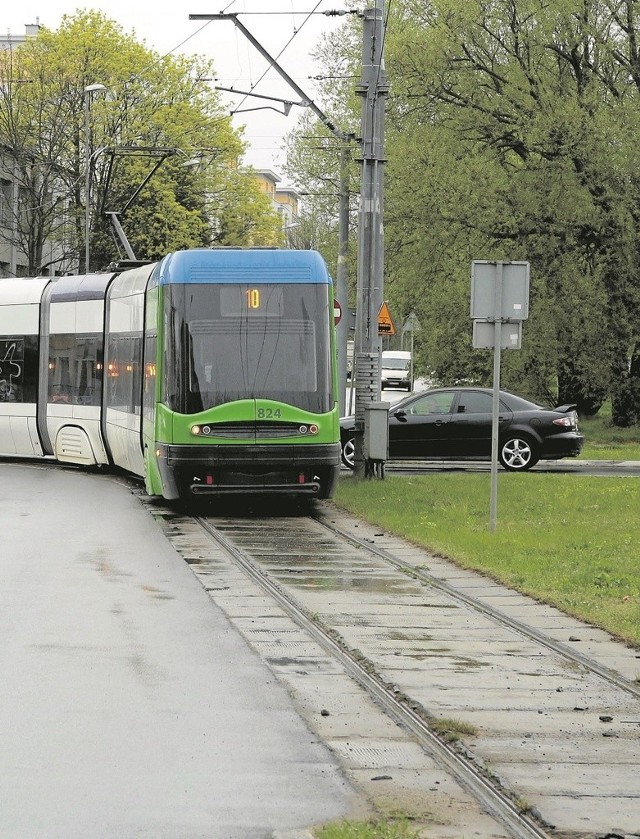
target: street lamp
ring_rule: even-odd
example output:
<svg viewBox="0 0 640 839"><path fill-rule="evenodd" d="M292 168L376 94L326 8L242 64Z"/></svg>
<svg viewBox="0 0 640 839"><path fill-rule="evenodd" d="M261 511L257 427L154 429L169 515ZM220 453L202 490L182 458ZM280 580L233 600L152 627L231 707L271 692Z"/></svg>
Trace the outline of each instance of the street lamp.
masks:
<svg viewBox="0 0 640 839"><path fill-rule="evenodd" d="M99 83L89 85L84 87L84 112L85 132L84 136L85 168L85 273L89 273L90 247L90 216L91 212L90 205L91 177L91 147L90 124L90 109L92 97L94 93L106 91L108 87Z"/></svg>

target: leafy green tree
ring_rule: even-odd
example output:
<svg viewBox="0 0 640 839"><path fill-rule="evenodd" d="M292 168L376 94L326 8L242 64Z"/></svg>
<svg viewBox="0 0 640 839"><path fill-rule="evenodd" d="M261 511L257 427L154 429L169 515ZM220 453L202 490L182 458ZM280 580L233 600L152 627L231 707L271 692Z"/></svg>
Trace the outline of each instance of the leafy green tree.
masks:
<svg viewBox="0 0 640 839"><path fill-rule="evenodd" d="M223 230L232 216L245 213L244 225L236 225L234 244L262 244L274 239L279 225L250 173L237 168L244 145L220 107L217 93L206 83L214 74L211 62L199 57L159 56L100 12L90 11L64 17L56 33L45 29L5 58L10 64L13 83L2 88L5 108L0 108L0 136L9 147L32 213L22 227L32 271L43 264L42 247L47 236L66 244L65 256L73 252L82 261L84 239L86 150L90 148L92 175L91 209L120 211L149 175L157 158L143 155L142 149L175 151L144 186L123 217L123 228L137 256L152 259L170 250L227 241ZM117 254L110 240L105 218L94 212L95 241L92 245L92 265L106 265ZM104 84L108 91L92 95L90 103L90 138L85 131L87 85ZM57 202L66 206L64 236L56 226L61 212L46 210ZM182 164L199 154L201 166L188 170ZM241 212L236 204L240 196L245 204Z"/></svg>
<svg viewBox="0 0 640 839"><path fill-rule="evenodd" d="M273 209L267 196L256 188L255 178L250 169L244 172L230 169L221 185L221 205L217 217L216 241L222 245L236 246L249 244L274 246L280 243L282 234L281 222L277 212Z"/></svg>
<svg viewBox="0 0 640 839"><path fill-rule="evenodd" d="M33 274L46 265L45 244L49 236L58 243L62 265L78 251L69 210L69 193L67 185L71 179L64 163L65 152L69 142L69 115L62 99L51 91L42 75L34 71L27 60L26 49L0 51L0 140L4 165L9 172L18 194L18 201L7 201L4 208L5 214L3 234L28 258L28 273Z"/></svg>
<svg viewBox="0 0 640 839"><path fill-rule="evenodd" d="M422 237L423 253L438 261L442 250L452 255L450 240L456 234L472 244L475 258L530 259L533 283L530 321L525 326L524 351L505 360L505 379L536 375L526 381L527 389L541 395L556 388L561 401L576 401L585 414L596 410L609 391L615 393L628 374L615 364L637 340L638 304L637 192L630 188L637 162L637 144L630 143L629 127L638 123L638 91L629 81L638 15L634 3L576 2L569 0L548 4L533 0L478 2L404 0L396 4L397 16L387 43L395 101L391 114L389 199L399 223L387 222L391 252L403 253L414 207L393 185L420 172L428 201L450 229L448 236L436 218ZM396 155L396 146L407 133L421 137L421 146L428 150L432 169L417 167L416 155ZM390 257L390 283L405 270L404 260ZM544 327L547 347L555 351L555 362L533 333ZM446 194L431 178L444 179ZM464 309L463 286L457 303Z"/></svg>
<svg viewBox="0 0 640 839"><path fill-rule="evenodd" d="M614 422L637 422L640 411L640 250L638 239L640 144L636 143L640 124L640 4L633 0L485 0L397 0L390 5L385 35L386 65L391 87L387 111L385 198L386 294L398 321L415 311L423 328L416 336L417 369L445 382L467 379L488 383L491 376L491 353L472 350L469 306L471 259L529 260L532 280L530 317L524 328L523 351L503 354L503 383L539 399L576 402L584 414L594 413L609 394L612 398ZM344 39L333 39L343 67L357 67L356 29L346 27ZM318 166L298 134L290 160L314 183ZM352 121L359 115L356 103L344 96Z"/></svg>

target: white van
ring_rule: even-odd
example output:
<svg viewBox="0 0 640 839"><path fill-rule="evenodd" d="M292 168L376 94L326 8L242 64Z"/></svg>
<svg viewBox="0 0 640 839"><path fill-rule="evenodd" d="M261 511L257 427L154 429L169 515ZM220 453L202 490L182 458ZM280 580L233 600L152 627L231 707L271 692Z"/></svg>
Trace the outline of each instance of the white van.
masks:
<svg viewBox="0 0 640 839"><path fill-rule="evenodd" d="M390 388L406 388L409 393L412 389L412 365L411 352L405 351L383 351L381 355L381 389Z"/></svg>

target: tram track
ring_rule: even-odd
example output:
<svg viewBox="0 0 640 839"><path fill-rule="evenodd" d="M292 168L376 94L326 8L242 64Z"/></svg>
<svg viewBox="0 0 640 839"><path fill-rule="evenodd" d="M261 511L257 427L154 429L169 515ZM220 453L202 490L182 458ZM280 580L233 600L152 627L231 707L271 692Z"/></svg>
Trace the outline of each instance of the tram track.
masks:
<svg viewBox="0 0 640 839"><path fill-rule="evenodd" d="M236 545L207 519L199 517L195 519L206 533L231 556L236 564L289 614L295 622L307 632L326 650L339 661L353 679L359 683L385 710L394 720L411 732L422 748L444 766L451 775L476 798L483 808L505 826L513 839L549 839L549 835L528 816L520 812L510 797L493 785L485 775L434 734L425 721L404 702L398 699L391 688L380 681L354 653L341 644L316 616L310 614L255 564L249 553Z"/></svg>
<svg viewBox="0 0 640 839"><path fill-rule="evenodd" d="M229 562L332 658L412 740L497 822L505 833L486 834L521 839L548 839L559 835L600 836L610 829L622 836L637 836L623 821L632 822L640 809L640 800L628 778L638 767L636 730L603 730L600 720L640 715L640 685L616 670L513 615L425 567L425 555L403 558L398 540L321 504L311 516L251 515L168 517L165 530L215 601L222 604L238 585L237 578L220 577L219 556ZM480 734L452 743L435 723L448 715L480 720ZM593 767L611 782L604 794L594 790L584 753L594 748ZM558 791L528 779L542 770L560 778ZM582 832L584 822L606 821L607 828ZM450 652L438 635L439 630L452 639ZM423 627L433 633L433 640L422 644ZM482 681L483 669L498 674ZM454 650L459 635L464 654ZM468 673L479 673L471 682L467 688ZM598 741L604 735L620 739ZM260 630L267 639L272 629ZM611 709L611 715L595 713Z"/></svg>
<svg viewBox="0 0 640 839"><path fill-rule="evenodd" d="M575 650L547 635L468 594L427 572L412 565L352 533L347 532L331 523L327 516L320 513L313 517L325 528L337 536L382 559L402 571L411 575L421 582L439 590L454 600L464 604L498 624L506 627L548 649L558 656L591 672L607 682L635 697L640 699L640 684L629 680L614 670Z"/></svg>

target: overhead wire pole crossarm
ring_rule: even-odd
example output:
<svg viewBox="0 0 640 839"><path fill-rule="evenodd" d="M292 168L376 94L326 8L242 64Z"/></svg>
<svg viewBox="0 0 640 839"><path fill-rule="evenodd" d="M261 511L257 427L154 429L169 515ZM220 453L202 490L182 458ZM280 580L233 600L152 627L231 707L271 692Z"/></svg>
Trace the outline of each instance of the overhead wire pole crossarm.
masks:
<svg viewBox="0 0 640 839"><path fill-rule="evenodd" d="M307 95L304 91L286 72L243 24L235 13L220 13L218 14L189 14L189 20L231 20L250 42L267 61L287 82L302 100L300 104L310 108L318 117L321 121L335 136L345 140L353 140L353 135L341 131L317 105Z"/></svg>
<svg viewBox="0 0 640 839"><path fill-rule="evenodd" d="M253 93L252 91L244 91L232 87L214 86L215 90L233 93L237 94L265 100L279 102L284 106L283 115L288 116L292 106L306 107L308 103L305 101L295 102L291 100L287 100L282 98ZM235 111L238 113L242 111Z"/></svg>

